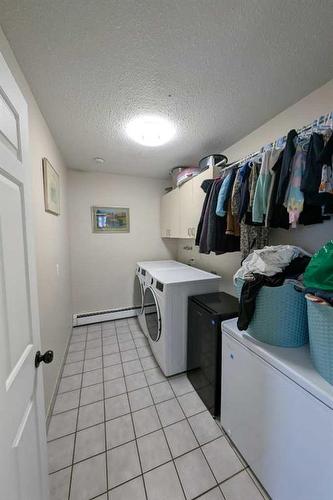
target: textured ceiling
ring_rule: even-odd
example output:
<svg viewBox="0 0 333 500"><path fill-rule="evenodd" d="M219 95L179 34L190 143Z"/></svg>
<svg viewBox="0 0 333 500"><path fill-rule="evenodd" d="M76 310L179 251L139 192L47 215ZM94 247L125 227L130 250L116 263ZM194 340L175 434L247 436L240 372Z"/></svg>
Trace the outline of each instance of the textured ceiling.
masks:
<svg viewBox="0 0 333 500"><path fill-rule="evenodd" d="M41 0L0 0L1 25L30 84L34 94L69 167L88 170L96 169L92 158L99 155L105 158L104 171L148 176L165 177L173 165L195 163L206 154L221 151L290 105L333 77L333 13L332 0ZM154 149L137 145L125 136L124 127L129 119L141 112L163 114L174 122L177 128L176 138L167 145Z"/></svg>

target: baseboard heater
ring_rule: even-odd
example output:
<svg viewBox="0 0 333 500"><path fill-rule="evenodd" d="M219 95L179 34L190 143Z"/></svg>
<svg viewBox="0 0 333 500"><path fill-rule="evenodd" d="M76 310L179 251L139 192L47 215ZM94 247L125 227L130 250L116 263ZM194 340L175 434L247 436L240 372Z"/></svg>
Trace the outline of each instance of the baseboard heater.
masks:
<svg viewBox="0 0 333 500"><path fill-rule="evenodd" d="M99 311L76 314L73 315L73 326L78 326L109 321L118 319L122 319L137 316L141 308L140 306L135 306L124 308L114 309Z"/></svg>

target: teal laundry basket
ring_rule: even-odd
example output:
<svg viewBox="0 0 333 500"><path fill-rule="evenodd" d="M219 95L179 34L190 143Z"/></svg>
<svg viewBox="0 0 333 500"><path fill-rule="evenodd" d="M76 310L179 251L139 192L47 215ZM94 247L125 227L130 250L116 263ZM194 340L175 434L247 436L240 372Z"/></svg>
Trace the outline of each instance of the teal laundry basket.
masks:
<svg viewBox="0 0 333 500"><path fill-rule="evenodd" d="M256 300L255 312L246 332L258 340L271 345L283 347L299 347L309 342L307 312L307 304L303 293L295 289L295 283L286 281L282 286L274 287L263 286L258 293ZM236 281L236 290L239 298L244 281L241 278Z"/></svg>
<svg viewBox="0 0 333 500"><path fill-rule="evenodd" d="M310 351L312 361L316 369L323 378L333 385L333 308L329 305L317 303L307 299L309 331Z"/></svg>

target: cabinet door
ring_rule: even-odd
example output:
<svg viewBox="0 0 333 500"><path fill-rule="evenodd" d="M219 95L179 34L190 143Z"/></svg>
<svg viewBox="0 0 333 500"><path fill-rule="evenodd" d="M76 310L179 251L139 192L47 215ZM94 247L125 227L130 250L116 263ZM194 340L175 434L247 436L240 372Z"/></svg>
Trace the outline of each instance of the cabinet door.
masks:
<svg viewBox="0 0 333 500"><path fill-rule="evenodd" d="M169 204L169 200L168 195L164 195L161 199L160 218L161 237L168 237L168 220Z"/></svg>
<svg viewBox="0 0 333 500"><path fill-rule="evenodd" d="M161 236L164 237L180 238L180 214L179 193L179 189L175 189L163 196L161 200L161 217L160 221L161 225Z"/></svg>
<svg viewBox="0 0 333 500"><path fill-rule="evenodd" d="M176 238L180 238L180 200L179 189L177 188L166 195L169 197L168 205L169 215L168 213L169 231L169 237Z"/></svg>
<svg viewBox="0 0 333 500"><path fill-rule="evenodd" d="M193 238L192 232L193 224L193 179L184 184L179 188L180 218L180 238Z"/></svg>

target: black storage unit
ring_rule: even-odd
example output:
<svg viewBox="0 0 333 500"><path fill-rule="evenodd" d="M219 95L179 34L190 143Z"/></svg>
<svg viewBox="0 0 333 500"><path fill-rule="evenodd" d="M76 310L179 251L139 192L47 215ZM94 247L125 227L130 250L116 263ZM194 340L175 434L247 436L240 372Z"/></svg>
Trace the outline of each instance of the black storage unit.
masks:
<svg viewBox="0 0 333 500"><path fill-rule="evenodd" d="M221 322L225 320L238 316L238 301L234 296L221 292L219 293L212 293L189 297L188 302L188 328L187 351L187 375L198 394L208 409L214 417L218 417L220 413L221 389Z"/></svg>

